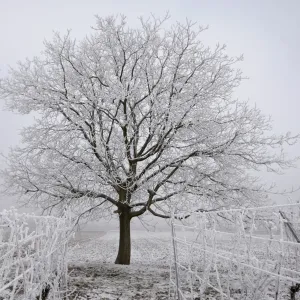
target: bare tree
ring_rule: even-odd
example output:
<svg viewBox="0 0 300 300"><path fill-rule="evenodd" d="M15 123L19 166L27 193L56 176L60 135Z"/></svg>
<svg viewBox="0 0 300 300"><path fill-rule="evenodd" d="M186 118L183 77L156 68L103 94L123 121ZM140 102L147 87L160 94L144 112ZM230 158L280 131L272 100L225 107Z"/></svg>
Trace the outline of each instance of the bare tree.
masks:
<svg viewBox="0 0 300 300"><path fill-rule="evenodd" d="M45 42L45 50L42 55L18 64L18 68L10 70L10 75L1 81L0 94L6 100L8 109L24 114L35 112L36 118L34 125L23 130L23 146L13 150L8 158L6 180L12 190L22 194L29 200L48 210L70 207L81 216L93 214L102 218L114 212L119 214L120 230L119 252L115 263L130 264L130 220L147 212L160 218L169 218L172 210L180 211L185 218L191 211L243 205L262 201L265 196L263 186L248 171L264 167L271 171L276 171L293 163L284 159L283 152L279 151L284 143L293 143L298 137L270 135L270 121L256 108L250 108L248 104L233 99L232 94L243 78L241 72L233 66L243 58L230 58L224 52L225 46L218 45L213 49L204 46L199 38L204 28L198 28L190 22L167 26L164 21L153 17L148 20L141 20L139 29L128 28L124 17L97 18L97 23L92 34L78 42L71 38L69 33L64 36L56 34L51 42Z"/></svg>

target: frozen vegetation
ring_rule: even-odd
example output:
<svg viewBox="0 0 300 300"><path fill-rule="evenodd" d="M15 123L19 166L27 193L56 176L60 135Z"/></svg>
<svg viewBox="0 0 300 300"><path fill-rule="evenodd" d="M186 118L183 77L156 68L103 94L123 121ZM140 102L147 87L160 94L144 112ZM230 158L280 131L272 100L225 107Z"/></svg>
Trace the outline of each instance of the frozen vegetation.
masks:
<svg viewBox="0 0 300 300"><path fill-rule="evenodd" d="M38 217L32 215L18 214L14 210L1 212L1 228L0 293L1 299L20 300L44 300L73 299L117 299L121 300L138 299L166 299L195 300L199 299L264 300L297 300L299 292L291 293L291 288L297 291L299 285L300 245L297 241L299 230L299 212L300 204L262 208L234 209L194 214L187 220L179 222L174 219L169 230L164 232L132 231L131 265L114 264L114 258L118 248L119 231L95 232L77 232L75 236L70 233L74 223L70 218ZM29 221L35 225L34 230L29 230Z"/></svg>
<svg viewBox="0 0 300 300"><path fill-rule="evenodd" d="M36 218L37 231L31 234L20 216L11 215L6 221L4 214L2 221L11 225L9 240L1 244L1 266L2 274L0 292L9 290L7 295L25 295L26 299L61 299L67 292L69 299L166 299L170 298L199 299L288 300L291 284L300 283L297 261L298 250L291 250L299 242L282 240L293 211L286 215L278 210L260 214L238 208L270 205L270 193L276 193L273 186L268 187L258 177L260 170L277 173L296 164L296 160L285 155L285 147L296 143L300 137L289 133L278 135L273 133L271 120L256 107L236 98L235 93L244 78L239 66L244 57L230 57L226 52L226 46L218 44L214 47L207 47L201 40L206 29L191 22L169 24L168 15L163 18L141 18L138 26L133 28L128 25L125 16L96 17L96 23L90 34L79 41L68 32L64 35L55 32L53 39L44 42L45 48L41 55L21 62L4 78L0 80L0 95L9 110L22 114L34 114L35 122L22 130L22 145L11 150L7 157L7 168L2 173L6 189L12 194L22 195L24 203L31 204L47 213L62 216L69 210L80 220L96 220L117 217L121 232L108 232L96 238L90 237L73 240L66 255L70 227L62 219ZM148 214L159 218L185 221L198 212L203 220L199 223L184 223L183 233L176 230L176 222L168 233L131 232L133 221ZM257 220L270 230L268 239L255 239ZM64 282L67 277L66 256L69 260L70 276L68 290ZM233 233L230 239L224 238L223 230ZM233 228L226 228L224 221L233 223ZM196 231L190 233L187 226L192 226ZM225 214L224 209L235 209ZM296 233L289 227L294 239Z"/></svg>
<svg viewBox="0 0 300 300"><path fill-rule="evenodd" d="M299 292L291 293L292 289L296 290L299 284L300 246L295 237L291 237L291 228L294 228L294 235L299 234L299 204L292 204L281 207L275 206L261 209L257 208L249 209L236 209L197 215L188 221L183 222L174 222L171 230L163 232L132 231L132 266L113 265L114 255L118 247L118 232L112 231L105 233L98 233L97 237L86 234L85 240L83 234L73 242L70 251L70 283L71 299L170 299L177 299L176 293L180 294L182 300L199 299L264 300L296 300L300 297ZM176 277L175 265L177 265L177 282Z"/></svg>

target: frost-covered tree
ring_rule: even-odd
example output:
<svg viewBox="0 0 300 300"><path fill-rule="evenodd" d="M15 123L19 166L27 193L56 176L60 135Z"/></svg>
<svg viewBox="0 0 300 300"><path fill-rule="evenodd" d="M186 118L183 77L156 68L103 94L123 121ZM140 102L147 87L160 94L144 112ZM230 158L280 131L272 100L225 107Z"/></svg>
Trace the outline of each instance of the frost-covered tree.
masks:
<svg viewBox="0 0 300 300"><path fill-rule="evenodd" d="M113 213L118 213L120 225L119 251L115 263L130 264L130 220L146 213L168 219L172 210L182 212L183 216L197 210L259 203L265 196L264 190L255 177L249 175L249 170L258 170L262 167L274 171L290 165L280 150L284 143L292 143L297 137L271 135L269 119L262 115L259 110L233 98L233 92L243 79L241 73L234 65L242 59L228 57L224 52L225 47L218 45L212 49L203 45L200 39L203 28L197 28L190 22L169 26L162 20L155 18L141 20L139 28L133 29L128 27L124 17L98 18L93 33L79 42L67 35L55 34L52 42L45 42L45 50L40 57L20 63L17 68L11 70L9 76L1 81L0 90L1 99L6 99L8 109L24 114L35 113L35 124L23 130L23 146L12 151L8 159L6 178L10 190L23 194L26 199L48 210L70 207L81 216L93 214L100 218Z"/></svg>

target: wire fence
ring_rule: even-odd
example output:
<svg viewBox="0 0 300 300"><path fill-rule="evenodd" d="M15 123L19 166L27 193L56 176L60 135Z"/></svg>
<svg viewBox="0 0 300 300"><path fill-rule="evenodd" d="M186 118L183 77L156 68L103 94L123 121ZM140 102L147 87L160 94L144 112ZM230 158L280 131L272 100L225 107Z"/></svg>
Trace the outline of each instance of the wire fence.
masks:
<svg viewBox="0 0 300 300"><path fill-rule="evenodd" d="M175 295L176 300L223 299L264 300L274 299L278 300L293 299L300 299L300 203L293 204L237 209L233 209L195 213L182 222L179 215L174 215L172 221L172 235L173 255L170 267L170 295Z"/></svg>
<svg viewBox="0 0 300 300"><path fill-rule="evenodd" d="M72 227L71 217L58 218L49 216L37 216L25 214L19 214L14 210L0 212L0 299L8 299L12 300L23 299L57 299L55 300L63 299L67 290L67 285L68 269L66 256L67 252L67 245L69 240Z"/></svg>

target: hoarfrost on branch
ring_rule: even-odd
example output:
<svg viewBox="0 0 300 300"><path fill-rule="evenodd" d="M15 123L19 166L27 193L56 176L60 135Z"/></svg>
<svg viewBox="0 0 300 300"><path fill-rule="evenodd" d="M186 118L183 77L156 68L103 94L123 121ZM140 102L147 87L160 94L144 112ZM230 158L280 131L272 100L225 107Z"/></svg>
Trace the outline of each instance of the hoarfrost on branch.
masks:
<svg viewBox="0 0 300 300"><path fill-rule="evenodd" d="M72 38L70 32L63 36L56 32L52 41L45 42L45 50L41 57L36 57L19 64L18 68L12 69L9 77L0 81L0 95L7 100L7 108L20 113L35 112L37 116L35 124L23 130L23 146L12 151L6 173L7 183L10 190L27 194L26 200L36 202L46 210L59 209L70 206L81 217L103 217L111 215L113 208L129 222L131 218L141 216L146 212L162 218L170 218L170 209L185 214L201 209L208 210L218 208L260 203L265 199L265 187L247 171L264 169L277 172L283 168L291 166L293 162L285 159L282 149L283 145L294 143L299 136L286 135L276 136L270 133L270 121L256 108L234 98L232 94L243 78L240 70L234 67L243 57L231 58L225 52L225 46L217 45L213 48L205 47L200 39L204 29L188 21L167 26L166 19L151 18L147 20L141 19L139 28L132 29L127 26L125 17L98 18L93 33L79 42Z"/></svg>

